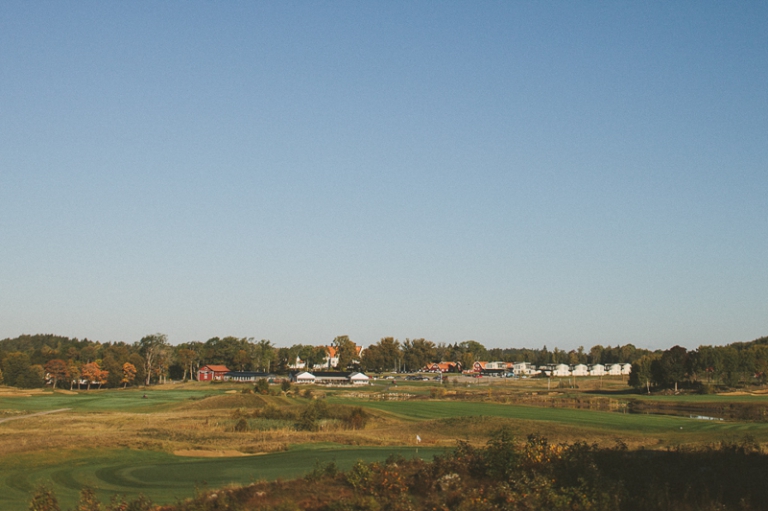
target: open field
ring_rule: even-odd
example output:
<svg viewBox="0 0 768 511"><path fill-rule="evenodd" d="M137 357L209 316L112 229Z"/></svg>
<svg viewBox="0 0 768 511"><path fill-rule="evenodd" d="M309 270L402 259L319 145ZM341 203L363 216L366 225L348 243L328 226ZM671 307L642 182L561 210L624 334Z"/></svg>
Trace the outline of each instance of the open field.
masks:
<svg viewBox="0 0 768 511"><path fill-rule="evenodd" d="M454 445L458 439L483 446L492 433L502 427L510 428L520 440L533 433L547 437L553 442L584 441L610 447L620 441L634 449L736 442L745 437L768 446L768 421L754 420L707 421L681 416L626 413L628 400L685 406L708 404L721 407L730 403L761 407L768 404L766 395L657 396L564 389L548 392L540 379L497 384L441 386L436 382L381 382L364 389L309 387L313 397L335 407L363 407L370 416L365 429L347 429L337 420L320 420L315 431L301 431L292 419L315 400L304 397L304 390L265 396L240 392L242 385L184 384L140 389L69 392L23 391L3 387L0 393L0 419L64 408L69 410L0 423L0 510L26 509L30 491L42 481L52 485L67 507L84 484L95 487L103 498L117 492L133 498L141 492L160 503L191 496L199 483L214 488L232 483L247 484L258 479L293 478L312 470L316 461L334 461L344 469L358 459L379 460L396 451L408 456L419 447L419 454L428 457ZM286 417L264 417L257 412L264 409L285 410ZM235 432L235 424L244 417L249 431ZM609 403L617 411L589 407ZM416 446L416 434L424 441ZM232 457L215 457L223 452Z"/></svg>

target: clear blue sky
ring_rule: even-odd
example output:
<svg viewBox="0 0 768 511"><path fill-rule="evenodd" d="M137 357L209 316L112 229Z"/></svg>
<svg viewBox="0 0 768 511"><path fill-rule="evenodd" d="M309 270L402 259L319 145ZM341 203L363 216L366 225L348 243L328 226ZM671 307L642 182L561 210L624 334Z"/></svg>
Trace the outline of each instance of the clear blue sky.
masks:
<svg viewBox="0 0 768 511"><path fill-rule="evenodd" d="M626 344L652 348L747 341L768 334L768 3L752 2L26 2L0 2L0 338L41 332L127 343L153 332L167 333L172 343L229 335L271 339L275 344L326 343L342 333L365 346L387 335L453 343L474 338L488 347L561 347Z"/></svg>

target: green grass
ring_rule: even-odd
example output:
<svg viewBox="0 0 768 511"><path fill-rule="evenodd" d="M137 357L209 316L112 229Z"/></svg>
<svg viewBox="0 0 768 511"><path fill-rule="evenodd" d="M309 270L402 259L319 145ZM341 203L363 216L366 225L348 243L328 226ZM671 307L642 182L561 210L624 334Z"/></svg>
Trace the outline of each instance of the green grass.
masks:
<svg viewBox="0 0 768 511"><path fill-rule="evenodd" d="M680 436L680 441L684 443L686 435L704 435L711 436L713 441L728 437L750 434L760 440L768 440L768 424L760 423L707 421L673 416L630 414L589 410L501 404L478 402L436 401L406 401L400 402L349 400L338 399L338 402L358 405L386 412L403 420L419 421L458 417L490 416L541 422L543 427L547 423L554 423L602 431L613 431L617 433L658 434L668 433Z"/></svg>
<svg viewBox="0 0 768 511"><path fill-rule="evenodd" d="M148 390L138 389L116 390L101 390L83 391L77 394L50 393L38 394L27 397L16 397L0 396L0 409L15 410L23 410L31 412L68 408L81 412L96 411L128 411L137 413L158 411L191 399L200 399L208 396L224 394L224 390L216 388L207 388L191 390Z"/></svg>
<svg viewBox="0 0 768 511"><path fill-rule="evenodd" d="M79 491L84 486L92 486L104 503L114 494L120 494L132 499L143 493L157 503L171 503L194 495L196 488L216 488L231 484L247 484L259 480L291 479L302 476L314 469L317 463L335 462L340 469L347 470L359 459L369 462L383 460L393 453L409 458L416 456L429 459L445 450L438 448L390 447L356 447L332 444L297 445L287 451L258 456L230 458L183 458L159 452L123 450L67 453L62 452L19 456L4 461L0 468L0 508L4 511L24 510L28 508L31 493L41 483L49 485L56 492L63 509L73 507Z"/></svg>
<svg viewBox="0 0 768 511"><path fill-rule="evenodd" d="M714 394L706 395L694 395L690 394L678 395L647 395L640 394L628 396L617 396L617 398L628 398L652 401L666 402L685 403L689 402L694 403L731 403L735 402L742 403L755 403L768 404L768 395L763 394L759 395L718 395ZM606 397L614 397L607 394Z"/></svg>

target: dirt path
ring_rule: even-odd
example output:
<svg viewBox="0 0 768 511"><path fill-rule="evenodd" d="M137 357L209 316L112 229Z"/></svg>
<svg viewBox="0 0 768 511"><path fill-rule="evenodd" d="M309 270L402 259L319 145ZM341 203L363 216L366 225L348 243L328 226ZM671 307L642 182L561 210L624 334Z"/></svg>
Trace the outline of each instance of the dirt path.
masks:
<svg viewBox="0 0 768 511"><path fill-rule="evenodd" d="M43 415L62 412L72 409L70 408L63 408L60 409L45 411L24 415L10 417L8 418L0 419L0 423L6 422L8 421L28 418Z"/></svg>

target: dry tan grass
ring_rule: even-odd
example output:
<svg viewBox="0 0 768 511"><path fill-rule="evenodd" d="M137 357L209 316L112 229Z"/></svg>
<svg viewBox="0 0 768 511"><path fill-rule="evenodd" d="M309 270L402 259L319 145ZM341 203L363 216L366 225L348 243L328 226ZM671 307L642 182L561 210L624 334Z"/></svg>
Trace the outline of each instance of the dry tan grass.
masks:
<svg viewBox="0 0 768 511"><path fill-rule="evenodd" d="M248 413L267 404L279 406L299 405L308 401L279 396L235 393L214 396L177 405L173 410L150 413L138 413L119 411L89 412L67 412L12 421L0 425L0 453L7 455L42 451L95 448L111 449L120 448L155 450L171 453L188 452L236 452L244 455L285 450L289 445L313 442L332 442L349 445L416 445L416 434L422 438L422 444L437 446L454 446L457 439L480 445L485 443L493 432L504 426L511 427L517 437L523 441L530 433L545 436L553 442L570 442L579 440L604 446L614 446L617 440L616 435L572 426L492 417L470 418L413 422L403 422L384 412L368 410L373 416L364 430L344 430L338 422L326 422L318 432L298 431L290 427L260 431L234 432L236 409ZM543 401L553 399L539 380L528 386L519 384L480 388L448 388L444 398L449 399L479 399L498 402ZM664 439L649 436L626 434L620 439L631 448L657 447ZM0 388L4 395L26 395L43 393Z"/></svg>

